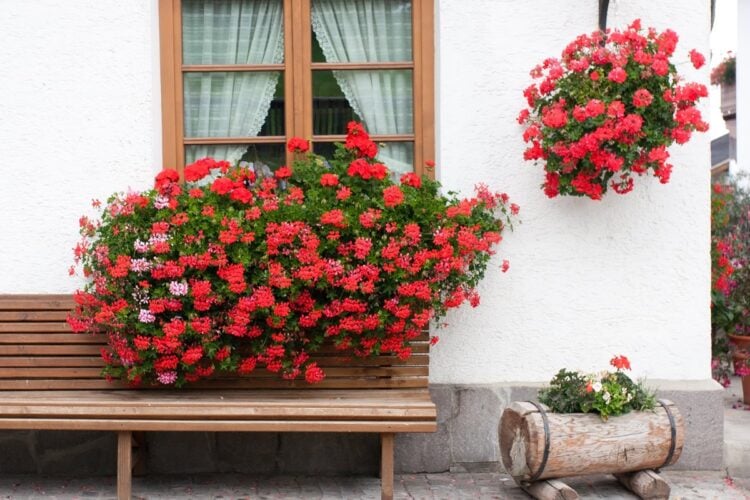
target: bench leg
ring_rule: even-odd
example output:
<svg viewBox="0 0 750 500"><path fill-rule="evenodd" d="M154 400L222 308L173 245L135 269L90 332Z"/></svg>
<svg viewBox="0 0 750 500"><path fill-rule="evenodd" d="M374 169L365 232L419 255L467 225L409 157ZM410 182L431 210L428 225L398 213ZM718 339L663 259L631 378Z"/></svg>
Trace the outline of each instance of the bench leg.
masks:
<svg viewBox="0 0 750 500"><path fill-rule="evenodd" d="M118 436L117 478L117 494L118 500L130 500L131 496L131 479L132 457L132 432L128 431L119 431Z"/></svg>
<svg viewBox="0 0 750 500"><path fill-rule="evenodd" d="M394 492L394 433L381 433L381 500L392 500Z"/></svg>

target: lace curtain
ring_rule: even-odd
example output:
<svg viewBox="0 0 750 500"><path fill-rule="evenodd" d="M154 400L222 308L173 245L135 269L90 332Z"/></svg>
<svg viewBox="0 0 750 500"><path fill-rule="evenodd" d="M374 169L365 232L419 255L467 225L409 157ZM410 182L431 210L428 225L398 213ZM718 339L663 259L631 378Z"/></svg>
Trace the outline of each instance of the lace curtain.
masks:
<svg viewBox="0 0 750 500"><path fill-rule="evenodd" d="M362 62L407 61L412 60L411 3L401 0L314 0L312 8L312 23L314 32L327 62ZM351 106L372 134L407 134L413 132L412 72L408 70L373 70L369 71L334 71L334 76ZM412 172L412 144L391 143L380 151L379 158L394 172Z"/></svg>
<svg viewBox="0 0 750 500"><path fill-rule="evenodd" d="M183 60L185 65L226 64L277 64L283 62L283 3L279 0L184 0L183 5ZM226 72L204 73L186 73L184 79L184 117L185 137L222 137L255 136L259 133L268 113L280 74L271 72ZM191 163L197 159L209 156L236 162L248 147L233 145L202 145L186 147L186 163Z"/></svg>

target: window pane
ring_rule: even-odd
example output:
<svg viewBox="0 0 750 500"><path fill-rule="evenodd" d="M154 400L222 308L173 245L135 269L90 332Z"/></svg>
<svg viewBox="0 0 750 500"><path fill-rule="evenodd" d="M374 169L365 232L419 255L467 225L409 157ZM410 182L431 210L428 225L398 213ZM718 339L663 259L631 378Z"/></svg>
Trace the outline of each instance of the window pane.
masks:
<svg viewBox="0 0 750 500"><path fill-rule="evenodd" d="M394 180L397 181L403 173L414 171L414 144L411 142L388 142L388 143L378 143L379 152L376 158L388 166ZM335 143L327 142L318 142L314 144L314 152L328 158L332 157L335 150Z"/></svg>
<svg viewBox="0 0 750 500"><path fill-rule="evenodd" d="M414 144L410 142L391 142L389 143L383 143L379 144L379 152L377 158L388 166L389 169L396 177L395 181L401 174L414 171Z"/></svg>
<svg viewBox="0 0 750 500"><path fill-rule="evenodd" d="M262 165L266 165L273 171L285 164L286 159L285 152L285 146L282 142L277 144L226 145L189 145L185 147L185 161L186 165L205 157L211 157L217 160L229 160L233 165L241 161L245 161L257 166Z"/></svg>
<svg viewBox="0 0 750 500"><path fill-rule="evenodd" d="M283 62L284 44L283 15L283 0L182 0L183 64L190 65L230 64L277 64Z"/></svg>
<svg viewBox="0 0 750 500"><path fill-rule="evenodd" d="M412 6L410 0L313 0L312 7L313 49L313 62L392 62L412 60Z"/></svg>
<svg viewBox="0 0 750 500"><path fill-rule="evenodd" d="M205 137L244 137L262 135L284 135L284 119L283 80L280 76L281 72L208 72L204 73L184 73L184 132L186 138Z"/></svg>
<svg viewBox="0 0 750 500"><path fill-rule="evenodd" d="M412 70L348 70L346 71L313 71L313 130L315 135L336 134L344 134L347 121L353 119L362 121L370 134L413 134L413 113Z"/></svg>

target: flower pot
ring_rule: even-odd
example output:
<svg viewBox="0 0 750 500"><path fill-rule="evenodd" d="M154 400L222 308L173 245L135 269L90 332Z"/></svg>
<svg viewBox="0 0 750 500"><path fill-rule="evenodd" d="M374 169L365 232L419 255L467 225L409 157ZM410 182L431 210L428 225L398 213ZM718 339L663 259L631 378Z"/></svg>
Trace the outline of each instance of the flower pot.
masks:
<svg viewBox="0 0 750 500"><path fill-rule="evenodd" d="M538 405L527 402L514 402L503 413L499 429L500 449L504 467L518 484L546 479L602 473L621 473L649 469L656 469L676 463L680 456L684 442L684 426L682 417L676 406L668 401L662 401L653 411L633 412L603 421L598 414L568 413L552 413L543 405Z"/></svg>
<svg viewBox="0 0 750 500"><path fill-rule="evenodd" d="M750 405L750 375L743 375L746 371L750 371L748 364L748 359L750 359L750 336L741 336L728 334L728 337L731 344L735 346L732 355L735 373L737 373L742 377L743 397L743 402Z"/></svg>

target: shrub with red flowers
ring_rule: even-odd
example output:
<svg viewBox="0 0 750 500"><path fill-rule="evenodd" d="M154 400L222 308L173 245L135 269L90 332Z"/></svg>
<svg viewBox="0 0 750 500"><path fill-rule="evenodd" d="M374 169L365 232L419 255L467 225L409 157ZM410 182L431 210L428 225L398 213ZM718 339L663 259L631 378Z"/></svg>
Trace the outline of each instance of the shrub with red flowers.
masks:
<svg viewBox="0 0 750 500"><path fill-rule="evenodd" d="M185 168L183 185L176 170L161 171L152 190L111 196L98 221L81 220L82 240L75 255L89 281L75 296L77 307L68 320L75 332L106 333L109 345L102 352L106 376L140 384L180 385L207 377L218 371L245 374L262 368L289 380L302 376L309 383L320 382L326 374L310 357L326 342L345 354L362 357L388 353L403 359L411 355L410 342L421 335L430 323L466 301L475 307L480 300L475 288L484 275L495 247L519 207L480 184L473 199L441 195L438 182L409 173L395 183L385 165L376 160L377 148L360 124L349 123L347 140L330 160L307 152L310 144L295 137L288 145L298 158L292 168L280 167L272 176L260 177L252 170L205 158Z"/></svg>
<svg viewBox="0 0 750 500"><path fill-rule="evenodd" d="M734 85L736 81L736 56L730 52L717 66L712 69L710 79L712 85Z"/></svg>
<svg viewBox="0 0 750 500"><path fill-rule="evenodd" d="M523 138L528 145L523 158L543 163L545 172L544 191L549 198L560 195L585 196L598 201L610 186L619 195L633 190L635 175L651 174L665 184L669 181L672 169L667 148L674 143L685 144L694 131L706 131L708 126L695 106L697 101L708 94L704 84L681 82L672 60L678 40L677 34L668 29L660 33L653 29L641 30L640 21L636 20L624 31L616 30L580 35L564 49L561 59L549 58L531 71L532 78L540 80L524 90L528 108L521 111L517 121L525 127ZM694 49L690 54L691 61L697 69L705 63L705 58Z"/></svg>
<svg viewBox="0 0 750 500"><path fill-rule="evenodd" d="M733 349L728 340L727 335L750 336L750 191L740 182L734 182L729 185L714 185L712 195L711 230L712 282L711 297L713 358L712 363L714 377L725 386L729 384L729 377L732 373L731 366L731 356ZM750 371L747 365L734 362L738 374L747 375Z"/></svg>

